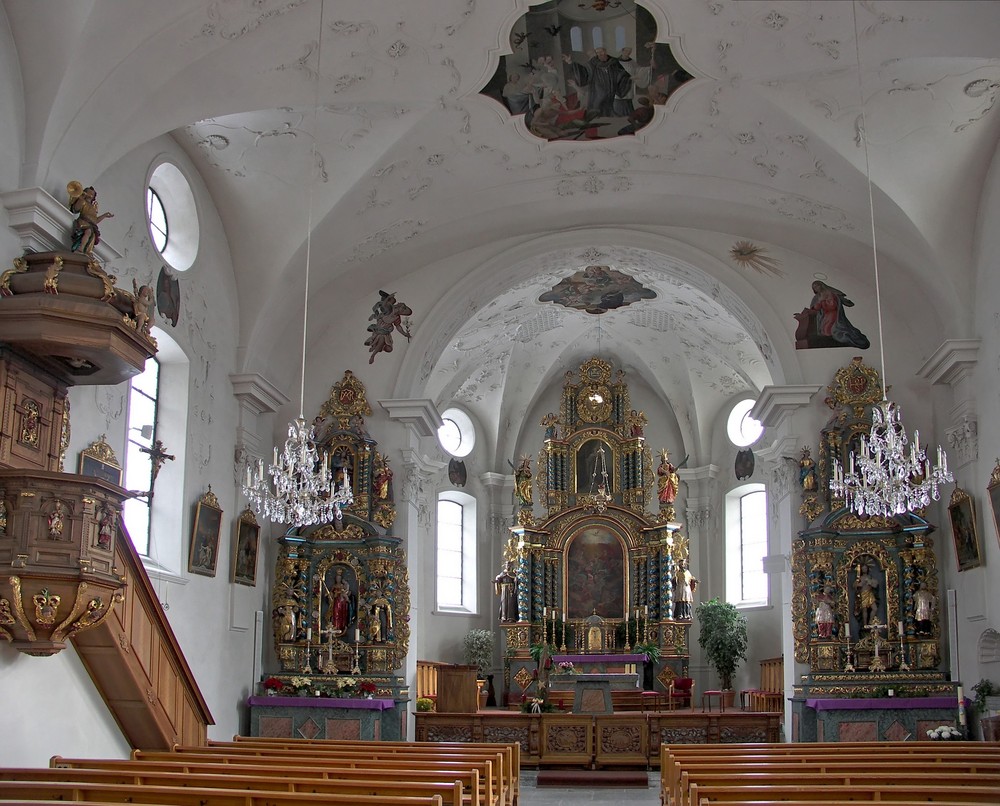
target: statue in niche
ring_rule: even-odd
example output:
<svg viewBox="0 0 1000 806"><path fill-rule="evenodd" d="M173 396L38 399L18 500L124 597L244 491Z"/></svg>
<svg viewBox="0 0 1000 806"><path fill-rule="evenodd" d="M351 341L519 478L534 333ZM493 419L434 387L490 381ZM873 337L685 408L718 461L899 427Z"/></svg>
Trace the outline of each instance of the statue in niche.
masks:
<svg viewBox="0 0 1000 806"><path fill-rule="evenodd" d="M321 582L327 601L327 613L331 634L336 637L342 637L347 631L349 624L353 622L356 616L356 599L344 577L344 568L339 566L335 569L333 582L328 585L325 579Z"/></svg>
<svg viewBox="0 0 1000 806"><path fill-rule="evenodd" d="M931 635L933 631L933 618L936 605L936 598L927 588L926 583L921 582L914 594L914 612L916 635Z"/></svg>
<svg viewBox="0 0 1000 806"><path fill-rule="evenodd" d="M690 621L693 616L693 606L694 594L700 581L689 571L689 564L687 558L682 558L678 563L673 582L674 590L674 619Z"/></svg>
<svg viewBox="0 0 1000 806"><path fill-rule="evenodd" d="M873 618L877 613L880 601L879 594L879 582L871 573L871 566L867 563L859 563L856 569L855 586L855 596L854 615L861 629L868 627Z"/></svg>
<svg viewBox="0 0 1000 806"><path fill-rule="evenodd" d="M503 623L509 623L517 621L516 583L516 579L508 563L494 581L495 591L500 598L499 607L499 620Z"/></svg>
<svg viewBox="0 0 1000 806"><path fill-rule="evenodd" d="M814 597L816 602L815 617L817 628L817 633L820 638L827 639L831 638L835 621L835 615L833 607L833 599L834 589L830 586L824 586Z"/></svg>

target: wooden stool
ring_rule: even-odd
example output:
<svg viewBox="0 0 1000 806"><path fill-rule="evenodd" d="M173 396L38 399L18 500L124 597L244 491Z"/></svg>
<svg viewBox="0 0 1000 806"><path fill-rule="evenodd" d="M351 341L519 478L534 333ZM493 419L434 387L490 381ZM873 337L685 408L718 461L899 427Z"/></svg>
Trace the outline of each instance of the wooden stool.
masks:
<svg viewBox="0 0 1000 806"><path fill-rule="evenodd" d="M702 711L706 712L706 701L707 703L707 710L712 712L712 706L713 698L717 698L721 712L725 712L725 707L723 697L723 692L720 690L705 690L702 695Z"/></svg>

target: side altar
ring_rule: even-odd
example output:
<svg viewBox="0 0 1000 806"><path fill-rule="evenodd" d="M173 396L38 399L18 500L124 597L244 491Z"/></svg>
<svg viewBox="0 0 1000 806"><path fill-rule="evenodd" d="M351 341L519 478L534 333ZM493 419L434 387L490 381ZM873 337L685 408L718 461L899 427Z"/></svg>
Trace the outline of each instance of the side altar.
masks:
<svg viewBox="0 0 1000 806"><path fill-rule="evenodd" d="M687 570L688 542L674 516L679 477L665 449L656 470L644 436L645 414L632 408L624 371L614 373L611 363L595 357L584 362L577 373L567 373L558 412L542 419L544 430L535 476L529 455L522 458L516 470L517 519L504 550L504 568L494 581L500 600L500 624L504 639L504 702L512 705L544 694L559 664L571 663L586 672L627 672L588 662L588 658L626 657L641 686L664 693L674 677L688 676L691 603L696 582Z"/></svg>
<svg viewBox="0 0 1000 806"><path fill-rule="evenodd" d="M278 670L267 677L266 686L274 696L249 698L252 735L375 738L405 738L409 692L401 673L409 647L409 584L403 540L390 534L395 515L391 467L366 428L364 417L372 415L363 384L349 371L336 383L313 423L318 452L329 462L337 486L350 485L354 501L340 509L331 522L289 529L278 541L271 616Z"/></svg>
<svg viewBox="0 0 1000 806"><path fill-rule="evenodd" d="M813 462L810 447L803 448L801 466L802 504L799 511L811 525L799 532L792 551L794 658L801 673L792 696L792 741L823 741L924 739L926 730L950 723L965 730L965 712L961 686L942 670L938 571L932 535L935 529L921 510L888 517L855 515L829 490L836 459L842 467L851 467L851 452L871 433L872 407L883 398L879 373L858 358L836 372L826 403L836 412L821 431L817 464Z"/></svg>

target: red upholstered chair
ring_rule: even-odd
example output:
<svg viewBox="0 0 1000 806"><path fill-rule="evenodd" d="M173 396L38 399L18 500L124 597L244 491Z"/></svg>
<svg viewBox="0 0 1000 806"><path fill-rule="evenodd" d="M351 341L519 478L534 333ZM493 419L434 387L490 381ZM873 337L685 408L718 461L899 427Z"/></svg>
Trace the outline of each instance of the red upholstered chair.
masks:
<svg viewBox="0 0 1000 806"><path fill-rule="evenodd" d="M674 678L670 683L667 695L668 706L669 710L675 710L679 705L683 707L691 707L694 699L695 686L695 682L693 678Z"/></svg>

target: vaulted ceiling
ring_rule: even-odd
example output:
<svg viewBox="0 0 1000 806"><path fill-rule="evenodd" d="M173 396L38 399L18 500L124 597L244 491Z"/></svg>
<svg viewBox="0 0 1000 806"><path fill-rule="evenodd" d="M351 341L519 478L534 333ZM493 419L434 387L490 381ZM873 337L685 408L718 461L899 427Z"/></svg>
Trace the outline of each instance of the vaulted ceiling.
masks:
<svg viewBox="0 0 1000 806"><path fill-rule="evenodd" d="M996 153L1000 116L994 107L1000 90L1000 4L987 2L766 2L754 0L644 0L658 33L691 76L635 136L547 142L481 92L515 44L520 19L539 8L593 19L630 13L629 0L609 4L569 0L530 5L524 0L327 0L97 0L56 4L3 0L26 92L23 184L60 188L66 176L93 177L144 142L169 134L188 152L215 201L237 266L240 340L247 354L277 354L289 344L271 345L277 324L294 318L302 299L282 289L298 287L310 203L315 297L319 305L371 304L377 290L444 265L460 275L425 344L430 354L401 391L463 402L496 432L501 408L514 415L527 411L538 392L602 343L667 397L694 446L731 395L797 378L792 312L807 304L813 279L825 279L857 299L872 297L871 224L863 128L867 129L880 252L893 302L925 311L924 331L963 337L960 313L971 295L972 238L984 175ZM538 300L560 280L592 264L624 271L657 296L598 317ZM758 268L735 261L729 252L741 240L750 240L778 263ZM875 316L870 303L857 316L871 332Z"/></svg>

